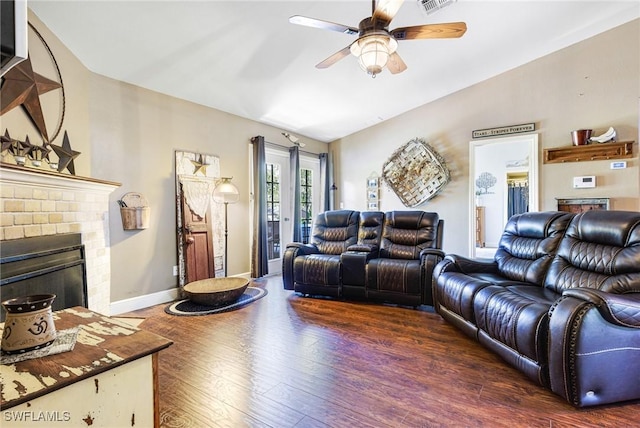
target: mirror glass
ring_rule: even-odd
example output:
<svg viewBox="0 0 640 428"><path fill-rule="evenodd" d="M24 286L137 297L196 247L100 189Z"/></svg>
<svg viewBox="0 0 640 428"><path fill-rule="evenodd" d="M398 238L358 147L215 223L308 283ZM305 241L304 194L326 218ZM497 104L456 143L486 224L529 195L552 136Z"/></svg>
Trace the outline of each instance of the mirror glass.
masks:
<svg viewBox="0 0 640 428"><path fill-rule="evenodd" d="M538 134L527 134L514 136L470 141L469 195L470 219L470 257L493 258L508 218L515 214L538 210Z"/></svg>

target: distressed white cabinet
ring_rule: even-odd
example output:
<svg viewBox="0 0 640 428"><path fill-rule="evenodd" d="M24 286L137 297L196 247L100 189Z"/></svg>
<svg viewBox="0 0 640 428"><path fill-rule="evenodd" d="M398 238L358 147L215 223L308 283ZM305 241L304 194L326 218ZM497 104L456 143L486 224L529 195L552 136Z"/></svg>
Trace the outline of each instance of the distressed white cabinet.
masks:
<svg viewBox="0 0 640 428"><path fill-rule="evenodd" d="M171 345L169 340L113 319L94 313L83 308L73 308L53 313L57 330L80 325L77 344L72 351L51 356L0 366L0 373L2 377L2 404L0 426L5 427L119 427L146 427L159 426L157 399L157 352Z"/></svg>

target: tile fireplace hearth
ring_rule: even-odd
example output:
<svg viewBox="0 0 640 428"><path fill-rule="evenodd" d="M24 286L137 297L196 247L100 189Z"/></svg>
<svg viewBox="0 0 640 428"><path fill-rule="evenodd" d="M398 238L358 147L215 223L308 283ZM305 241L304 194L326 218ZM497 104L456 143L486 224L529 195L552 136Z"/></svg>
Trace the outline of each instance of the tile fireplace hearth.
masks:
<svg viewBox="0 0 640 428"><path fill-rule="evenodd" d="M71 234L79 234L81 243L84 247L86 272L86 300L89 309L109 316L111 278L109 224L109 195L121 184L111 182L10 165L2 163L0 167L0 245L9 241L35 237Z"/></svg>

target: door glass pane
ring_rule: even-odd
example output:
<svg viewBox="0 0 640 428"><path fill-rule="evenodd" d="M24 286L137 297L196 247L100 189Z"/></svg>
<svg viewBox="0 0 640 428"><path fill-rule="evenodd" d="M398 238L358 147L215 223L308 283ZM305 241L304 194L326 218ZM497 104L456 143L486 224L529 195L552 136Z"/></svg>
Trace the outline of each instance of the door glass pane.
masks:
<svg viewBox="0 0 640 428"><path fill-rule="evenodd" d="M268 256L268 260L280 258L280 166L276 164L267 163L266 185L267 189L267 236L268 240L267 244Z"/></svg>
<svg viewBox="0 0 640 428"><path fill-rule="evenodd" d="M300 215L302 236L302 243L309 243L309 241L312 223L312 189L313 183L312 170L302 168L300 171L301 180L300 191L301 211Z"/></svg>

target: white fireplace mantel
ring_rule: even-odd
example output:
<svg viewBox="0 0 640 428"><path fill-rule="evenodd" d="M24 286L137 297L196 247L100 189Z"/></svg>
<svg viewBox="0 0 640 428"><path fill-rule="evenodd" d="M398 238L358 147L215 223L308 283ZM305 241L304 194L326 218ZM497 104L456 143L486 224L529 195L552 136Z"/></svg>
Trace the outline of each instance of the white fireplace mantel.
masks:
<svg viewBox="0 0 640 428"><path fill-rule="evenodd" d="M27 185L36 186L40 188L53 188L63 190L75 190L106 193L109 194L122 185L120 183L78 176L49 171L42 169L23 167L17 165L1 163L0 167L0 185Z"/></svg>

